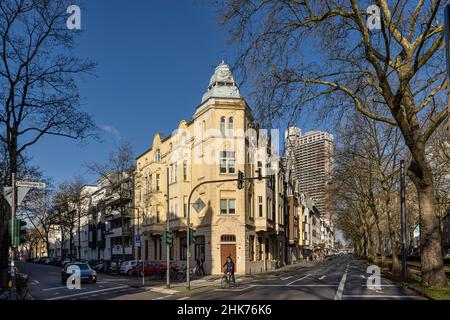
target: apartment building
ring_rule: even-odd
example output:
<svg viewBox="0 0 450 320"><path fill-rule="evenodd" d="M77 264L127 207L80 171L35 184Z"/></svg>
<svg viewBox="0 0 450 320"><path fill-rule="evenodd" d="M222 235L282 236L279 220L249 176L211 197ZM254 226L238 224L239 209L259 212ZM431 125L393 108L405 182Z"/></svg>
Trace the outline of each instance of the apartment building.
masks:
<svg viewBox="0 0 450 320"><path fill-rule="evenodd" d="M285 152L289 168L294 171L294 176L299 180L300 192L310 196L314 201L316 207L326 221L328 225L332 226L333 205L333 195L331 186L332 182L333 166L333 136L327 132L317 131L310 131L302 135L301 128L289 127L285 133Z"/></svg>
<svg viewBox="0 0 450 320"><path fill-rule="evenodd" d="M271 149L261 143L266 138L257 132L251 111L241 95L228 65L222 62L216 68L200 104L189 121L182 120L171 135L155 134L150 148L137 157L135 177L135 215L140 217L135 230L141 237L140 258L146 259L166 260L166 249L161 242L161 233L168 226L174 233L174 240L169 252L170 260L180 265L185 264L188 258L186 232L189 194L198 184L215 180L236 179L238 171L242 171L246 177L256 177L256 169L261 169L262 177L278 172L278 160L267 161L266 153L273 155ZM274 260L285 261L284 213L283 207L279 202L280 186L276 181L282 180L275 174L272 179L246 181L242 189L237 189L237 183L233 181L204 184L193 193L190 205L190 225L195 231L195 242L189 255L191 266L198 259L203 259L206 273L221 274L226 259L230 254L235 262L237 274L254 273L271 268ZM249 140L245 132L256 132L253 136L258 143L256 147Z"/></svg>

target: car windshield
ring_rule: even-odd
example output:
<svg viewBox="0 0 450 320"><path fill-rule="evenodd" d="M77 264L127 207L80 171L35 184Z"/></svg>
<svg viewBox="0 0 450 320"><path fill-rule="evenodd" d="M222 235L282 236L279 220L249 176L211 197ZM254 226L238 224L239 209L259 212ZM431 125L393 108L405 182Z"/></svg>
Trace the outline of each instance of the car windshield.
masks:
<svg viewBox="0 0 450 320"><path fill-rule="evenodd" d="M67 267L69 268L71 266L76 266L80 268L80 270L88 270L90 269L88 265L86 264L72 264Z"/></svg>

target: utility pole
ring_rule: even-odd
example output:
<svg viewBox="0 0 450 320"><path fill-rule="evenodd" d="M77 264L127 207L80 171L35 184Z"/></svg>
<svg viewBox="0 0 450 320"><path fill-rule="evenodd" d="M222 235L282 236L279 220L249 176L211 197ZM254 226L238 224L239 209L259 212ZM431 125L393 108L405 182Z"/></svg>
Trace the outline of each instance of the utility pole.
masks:
<svg viewBox="0 0 450 320"><path fill-rule="evenodd" d="M406 279L408 275L407 266L407 245L408 247L407 241L406 208L405 185L405 161L401 159L400 164L400 192L401 224L401 228L402 244L401 248L402 252L402 278Z"/></svg>
<svg viewBox="0 0 450 320"><path fill-rule="evenodd" d="M169 168L167 168L167 196L167 200L166 198L167 204L167 217L166 226L167 234L170 230L170 209L169 204L170 206L170 200L169 195L170 197L169 189L170 185L169 176ZM170 248L167 242L166 245L166 258L167 262L166 279L166 288L170 288Z"/></svg>

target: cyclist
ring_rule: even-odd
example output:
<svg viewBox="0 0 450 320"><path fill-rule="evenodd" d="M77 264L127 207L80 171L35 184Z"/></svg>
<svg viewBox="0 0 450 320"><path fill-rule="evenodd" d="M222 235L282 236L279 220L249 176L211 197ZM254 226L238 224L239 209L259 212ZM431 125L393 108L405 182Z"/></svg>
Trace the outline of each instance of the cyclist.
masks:
<svg viewBox="0 0 450 320"><path fill-rule="evenodd" d="M235 276L234 274L235 270L235 266L233 261L231 257L231 254L228 255L227 260L223 266L225 269L225 273L230 272L231 274L231 276L232 280L234 286L235 284Z"/></svg>

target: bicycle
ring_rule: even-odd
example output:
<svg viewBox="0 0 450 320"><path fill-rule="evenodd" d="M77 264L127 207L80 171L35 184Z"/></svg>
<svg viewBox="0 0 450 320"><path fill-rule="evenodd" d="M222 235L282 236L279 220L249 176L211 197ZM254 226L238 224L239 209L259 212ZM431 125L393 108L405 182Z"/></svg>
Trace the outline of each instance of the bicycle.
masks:
<svg viewBox="0 0 450 320"><path fill-rule="evenodd" d="M224 275L221 280L221 288L224 289L227 287L230 287L234 286L232 279L232 273L228 271L224 274Z"/></svg>

